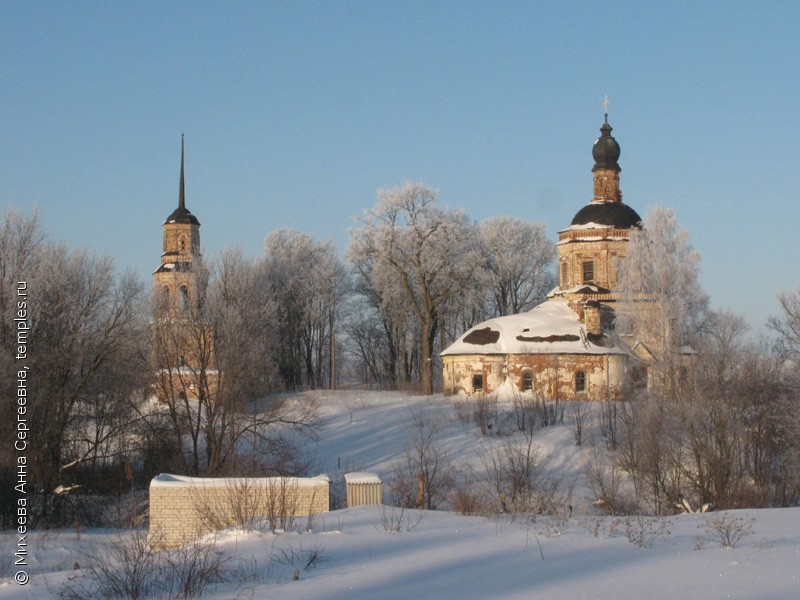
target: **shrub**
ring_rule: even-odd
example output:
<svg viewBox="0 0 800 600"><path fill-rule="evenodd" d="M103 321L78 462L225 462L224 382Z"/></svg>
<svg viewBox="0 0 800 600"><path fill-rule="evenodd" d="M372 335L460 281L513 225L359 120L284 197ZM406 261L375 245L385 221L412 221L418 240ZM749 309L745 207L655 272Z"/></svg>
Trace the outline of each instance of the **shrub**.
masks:
<svg viewBox="0 0 800 600"><path fill-rule="evenodd" d="M721 548L735 548L741 540L753 534L753 518L747 519L736 517L728 513L713 513L705 519L698 527L701 531L695 537L695 549L703 549L707 543L716 542Z"/></svg>
<svg viewBox="0 0 800 600"><path fill-rule="evenodd" d="M157 552L149 542L145 531L137 530L130 535L96 546L87 553L86 558L89 566L63 586L59 596L68 600L77 600L87 598L139 600L150 597L177 599L199 598L210 585L226 580L225 567L231 558L216 550L214 541L195 541L172 550Z"/></svg>
<svg viewBox="0 0 800 600"><path fill-rule="evenodd" d="M195 497L195 508L203 524L203 530L209 531L220 530L232 527L244 529L258 529L265 521L272 530L291 530L294 526L295 517L299 503L296 480L289 478L234 478L226 481L223 488L198 488Z"/></svg>
<svg viewBox="0 0 800 600"><path fill-rule="evenodd" d="M381 504L381 525L385 533L399 533L403 531L409 532L416 528L422 520L424 512L418 510L416 520L412 520L409 512L404 508L388 507Z"/></svg>
<svg viewBox="0 0 800 600"><path fill-rule="evenodd" d="M625 517L623 521L624 529L627 538L629 542L641 548L649 548L653 546L656 541L664 541L671 533L670 527L672 523L670 520L664 517L649 517L639 515Z"/></svg>

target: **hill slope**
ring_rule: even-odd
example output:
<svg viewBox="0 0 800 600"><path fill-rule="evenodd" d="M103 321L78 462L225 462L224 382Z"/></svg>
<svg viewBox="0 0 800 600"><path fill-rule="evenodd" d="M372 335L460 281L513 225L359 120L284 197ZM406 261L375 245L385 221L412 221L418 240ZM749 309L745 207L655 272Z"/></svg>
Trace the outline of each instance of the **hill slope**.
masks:
<svg viewBox="0 0 800 600"><path fill-rule="evenodd" d="M452 599L573 598L640 600L644 598L696 598L787 599L800 597L800 508L738 511L680 515L664 519L640 517L619 518L588 515L592 498L581 478L581 465L590 448L576 446L569 426L557 425L539 430L534 437L549 471L572 477L574 514L551 517L468 517L442 511L406 511L390 507L367 507L332 511L298 524L298 532L226 531L213 535L214 555L226 557L224 579L206 588L204 597L221 600L231 598L265 598L346 600L432 598ZM503 436L482 436L476 424L459 420L460 410L441 397L409 397L402 394L341 392L315 394L320 419L316 439L305 439L306 450L314 456L320 471L334 476L350 470L372 470L387 479L419 424L436 424L438 443L448 451L455 470L483 468L481 453L503 443ZM76 585L89 566L87 551L100 547L100 556L108 559L120 545L118 532L98 531L85 532L63 531L28 534L33 580L24 587L13 583L16 536L2 534L2 549L6 578L0 584L0 598L33 599L57 597L64 584ZM726 532L744 534L733 549L720 547ZM493 433L504 424L493 422ZM157 556L155 566L166 562Z"/></svg>

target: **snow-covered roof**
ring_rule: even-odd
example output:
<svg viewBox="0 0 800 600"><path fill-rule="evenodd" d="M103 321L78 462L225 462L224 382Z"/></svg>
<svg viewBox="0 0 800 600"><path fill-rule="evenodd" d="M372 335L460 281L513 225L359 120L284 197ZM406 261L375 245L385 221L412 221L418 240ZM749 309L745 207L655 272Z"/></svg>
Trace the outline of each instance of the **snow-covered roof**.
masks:
<svg viewBox="0 0 800 600"><path fill-rule="evenodd" d="M330 478L325 475L304 478L296 477L239 478L204 478L162 473L152 479L149 487L222 487L240 485L247 482L257 485L261 483L268 485L272 483L284 483L291 486L302 487L316 486L322 483L330 483Z"/></svg>
<svg viewBox="0 0 800 600"><path fill-rule="evenodd" d="M572 230L597 229L609 229L611 226L607 224L598 223L590 221L586 223L572 225L567 229Z"/></svg>
<svg viewBox="0 0 800 600"><path fill-rule="evenodd" d="M625 354L622 349L613 345L605 336L588 336L585 327L580 321L576 313L561 299L551 299L524 313L494 318L483 322L469 330L443 352L441 356L456 355L518 354Z"/></svg>
<svg viewBox="0 0 800 600"><path fill-rule="evenodd" d="M165 374L176 373L188 375L192 375L201 369L201 367L193 368L185 365L183 366L165 368L159 369L159 373ZM209 368L202 368L202 369L206 375L214 375L218 374L218 370Z"/></svg>
<svg viewBox="0 0 800 600"><path fill-rule="evenodd" d="M557 286L548 293L548 298L552 298L553 296L565 294L606 294L610 293L610 290L591 284L579 284L568 288L563 289L559 286Z"/></svg>
<svg viewBox="0 0 800 600"><path fill-rule="evenodd" d="M192 272L192 263L188 261L179 261L177 262L166 262L159 266L157 270L153 273L168 272Z"/></svg>
<svg viewBox="0 0 800 600"><path fill-rule="evenodd" d="M347 484L378 484L383 483L377 474L366 472L351 472L344 475L345 480Z"/></svg>
<svg viewBox="0 0 800 600"><path fill-rule="evenodd" d="M591 242L608 240L613 241L629 241L631 236L625 235L603 235L591 236L583 235L578 237L570 237L556 242L557 247L558 246L576 243ZM605 227L606 230L611 230L607 227ZM569 229L576 229L572 227Z"/></svg>

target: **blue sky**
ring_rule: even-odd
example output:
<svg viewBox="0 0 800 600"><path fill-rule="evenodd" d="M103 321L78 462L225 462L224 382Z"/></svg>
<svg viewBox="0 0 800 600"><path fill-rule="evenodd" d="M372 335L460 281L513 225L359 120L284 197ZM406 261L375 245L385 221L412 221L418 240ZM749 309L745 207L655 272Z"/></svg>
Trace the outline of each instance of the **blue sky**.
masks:
<svg viewBox="0 0 800 600"><path fill-rule="evenodd" d="M592 196L591 147L603 120L603 95L610 98L609 119L621 146L623 200L643 214L656 202L672 207L702 256L701 280L715 305L746 315L757 332L777 309L776 294L800 284L797 244L800 159L800 2L771 2L170 2L41 3L1 0L0 11L0 207L39 208L46 229L55 238L114 257L119 268L131 268L147 279L159 263L162 222L177 204L181 132L186 134L186 204L200 220L204 254L211 257L230 244L257 255L269 230L290 227L334 242L343 253L355 218L374 204L376 189L421 180L440 191L440 203L465 210L476 221L500 213L546 223L552 238Z"/></svg>

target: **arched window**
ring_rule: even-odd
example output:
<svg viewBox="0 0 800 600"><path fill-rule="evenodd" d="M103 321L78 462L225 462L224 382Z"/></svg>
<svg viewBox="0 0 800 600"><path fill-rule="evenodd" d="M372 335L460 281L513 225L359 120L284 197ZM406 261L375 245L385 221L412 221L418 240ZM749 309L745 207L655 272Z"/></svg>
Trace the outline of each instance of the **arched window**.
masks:
<svg viewBox="0 0 800 600"><path fill-rule="evenodd" d="M531 391L533 388L533 374L531 370L525 370L522 374L522 391Z"/></svg>
<svg viewBox="0 0 800 600"><path fill-rule="evenodd" d="M160 308L165 309L169 307L169 286L164 285L161 291L161 295L159 301Z"/></svg>
<svg viewBox="0 0 800 600"><path fill-rule="evenodd" d="M576 371L575 376L575 391L578 393L582 393L586 391L586 376L584 371Z"/></svg>
<svg viewBox="0 0 800 600"><path fill-rule="evenodd" d="M568 269L568 262L563 260L560 264L560 279L562 288L566 288L568 285L568 278L569 274Z"/></svg>
<svg viewBox="0 0 800 600"><path fill-rule="evenodd" d="M180 288L180 309L184 311L188 309L189 303L189 296L188 289L185 285Z"/></svg>

